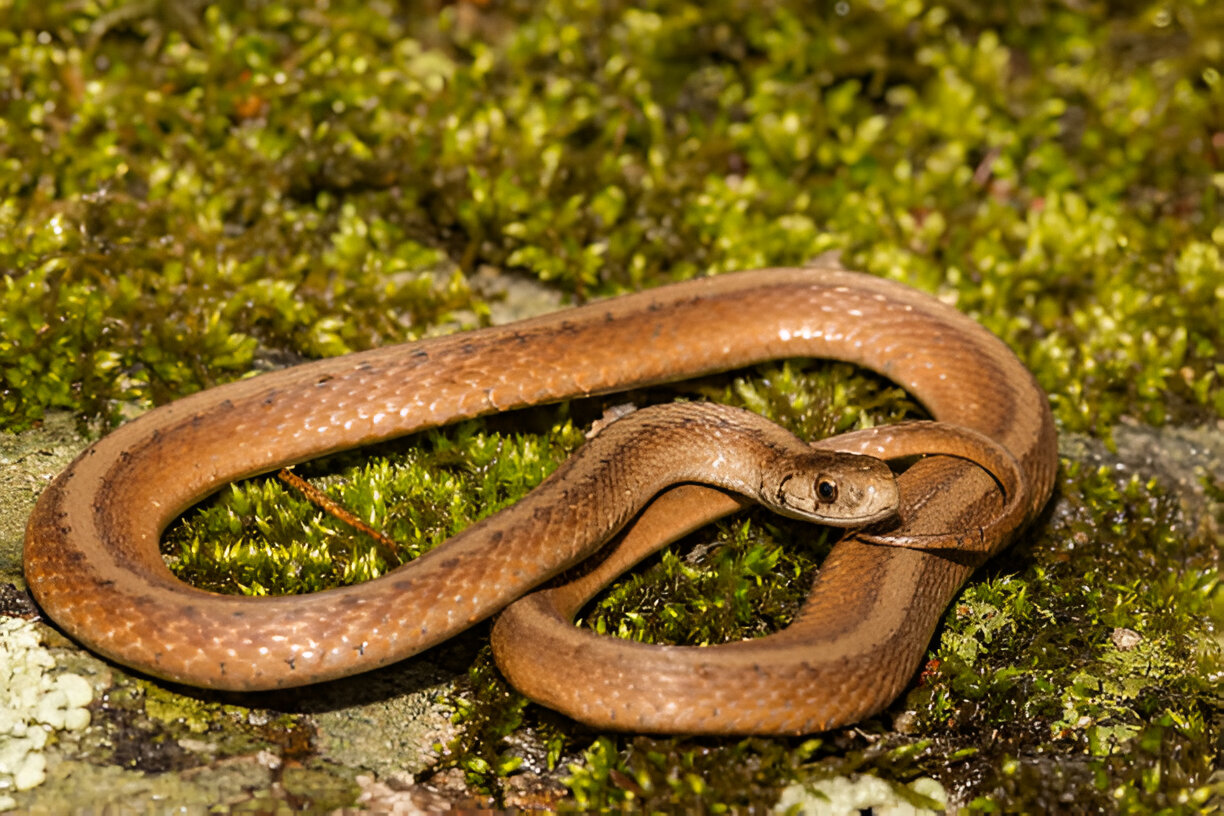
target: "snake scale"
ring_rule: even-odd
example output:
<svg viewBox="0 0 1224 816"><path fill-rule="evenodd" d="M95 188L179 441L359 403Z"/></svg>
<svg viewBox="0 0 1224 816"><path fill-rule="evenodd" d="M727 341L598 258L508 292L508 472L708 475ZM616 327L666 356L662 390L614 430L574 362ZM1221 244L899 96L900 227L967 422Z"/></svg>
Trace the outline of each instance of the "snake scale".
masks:
<svg viewBox="0 0 1224 816"><path fill-rule="evenodd" d="M508 678L534 698L596 725L633 730L696 733L805 733L850 722L880 710L900 693L913 675L945 607L982 558L956 549L922 546L956 531L979 531L978 556L998 551L1038 514L1051 494L1056 466L1056 436L1046 396L1014 354L987 330L945 303L898 283L837 269L795 268L755 271L698 279L497 327L317 361L206 390L150 411L94 443L44 490L27 526L24 575L38 603L70 636L103 655L151 675L196 686L248 690L296 686L365 671L415 654L496 611L600 547L577 533L632 522L624 544L578 584L528 596L504 613L493 630L494 651ZM996 474L962 458L930 455L903 471L883 497L900 505L902 526L894 542L853 532L833 547L793 625L765 638L710 647L650 646L594 636L564 622L585 596L652 547L741 505L726 493L688 483L666 491L637 519L612 496L588 496L610 477L591 477L581 490L557 475L541 506L500 523L495 515L419 559L371 582L304 596L264 598L221 596L189 587L170 574L158 551L159 534L182 511L228 482L353 447L498 411L680 380L793 356L838 359L875 371L906 388L936 420L973 431L1015 461L1023 488L1010 514ZM816 502L832 491L838 508L850 493L859 458L820 458L800 500ZM651 480L663 460L643 452L599 455L605 473L622 471L645 492L664 489ZM845 442L816 444L887 456L898 453L887 428ZM892 476L865 465L864 485L888 485ZM841 490L820 487L820 468L834 468ZM745 492L779 490L755 471ZM545 520L547 535L532 532L532 519ZM680 419L681 436L698 426Z"/></svg>

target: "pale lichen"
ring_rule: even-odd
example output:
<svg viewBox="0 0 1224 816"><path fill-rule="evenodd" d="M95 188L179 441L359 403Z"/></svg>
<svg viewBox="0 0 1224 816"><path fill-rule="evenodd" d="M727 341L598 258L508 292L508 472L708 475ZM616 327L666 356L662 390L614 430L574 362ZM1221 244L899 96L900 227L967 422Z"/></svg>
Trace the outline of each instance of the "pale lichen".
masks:
<svg viewBox="0 0 1224 816"><path fill-rule="evenodd" d="M945 813L948 803L947 793L937 781L928 777L919 778L903 786L896 785L874 776L866 775L849 775L789 786L783 789L774 809L774 813L787 814L799 813L808 816L859 816L866 811L876 816L934 816Z"/></svg>
<svg viewBox="0 0 1224 816"><path fill-rule="evenodd" d="M38 625L25 619L0 617L0 811L17 805L11 792L31 790L44 782L46 776L47 760L44 751L53 740L56 731L81 731L89 725L91 717L87 707L93 698L93 690L88 680L79 675L56 671L55 656L42 645Z"/></svg>

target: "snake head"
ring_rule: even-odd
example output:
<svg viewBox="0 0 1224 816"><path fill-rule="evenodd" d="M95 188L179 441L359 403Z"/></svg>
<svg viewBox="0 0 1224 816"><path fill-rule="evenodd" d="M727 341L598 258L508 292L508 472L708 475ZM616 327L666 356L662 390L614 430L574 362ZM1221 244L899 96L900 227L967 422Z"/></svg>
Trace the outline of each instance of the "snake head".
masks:
<svg viewBox="0 0 1224 816"><path fill-rule="evenodd" d="M782 515L821 524L843 527L863 526L891 517L899 510L900 496L895 476L884 461L873 457L848 453L820 451L811 451L776 463L766 471L760 495L761 502Z"/></svg>

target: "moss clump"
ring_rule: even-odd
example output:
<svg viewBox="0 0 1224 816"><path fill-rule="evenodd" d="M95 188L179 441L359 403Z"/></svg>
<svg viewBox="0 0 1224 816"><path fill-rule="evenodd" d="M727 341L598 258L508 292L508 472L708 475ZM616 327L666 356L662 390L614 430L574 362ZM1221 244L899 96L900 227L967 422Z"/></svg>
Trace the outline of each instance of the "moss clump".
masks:
<svg viewBox="0 0 1224 816"><path fill-rule="evenodd" d="M1117 474L1116 467L1087 468L1077 462L1063 461L1060 489L1063 497L1040 540L1007 557L1012 563L995 566L993 577L969 585L949 616L924 682L907 700L928 732L941 733L947 742L975 749L962 770L977 792L970 810L994 813L1000 803L1019 810L1043 810L1052 794L1099 808L1148 813L1206 801L1214 792L1208 781L1220 757L1208 744L1220 726L1215 680L1224 666L1224 656L1211 633L1222 612L1216 541L1207 536L1180 533L1186 525L1177 503L1155 481ZM1056 786L1035 783L1053 770L1059 777ZM1171 552L1181 564L1177 570L1167 568ZM1048 753L1056 751L1068 760L1052 763Z"/></svg>
<svg viewBox="0 0 1224 816"><path fill-rule="evenodd" d="M601 737L582 753L582 762L571 765L566 782L573 792L575 804L581 809L638 808L649 813L680 808L715 813L739 812L746 809L768 807L777 797L775 786L782 780L793 778L802 764L810 759L822 743L817 738L794 746L771 740L748 740L723 745L636 738L623 748L613 738Z"/></svg>
<svg viewBox="0 0 1224 816"><path fill-rule="evenodd" d="M285 355L325 356L419 336L455 311L480 307L444 249L424 242L417 208L403 206L401 196L415 194L368 167L372 141L390 140L400 127L393 121L366 128L371 99L411 116L424 86L445 75L445 60L403 48L392 62L359 55L394 36L372 16L353 28L334 18L321 27L302 26L285 6L230 17L217 6L203 10L189 41L148 3L148 17L130 17L109 5L41 7L22 3L0 7L0 83L11 90L0 103L0 266L8 271L0 294L0 408L6 428L25 426L49 407L67 407L113 420L120 400L154 404L239 376Z"/></svg>
<svg viewBox="0 0 1224 816"><path fill-rule="evenodd" d="M582 434L561 413L541 435L489 433L480 423L467 423L447 433L427 433L419 446L399 444L385 445L379 458L347 454L301 467L297 472L305 476L319 475L335 501L403 546L395 551L335 520L272 478L237 484L166 535L164 546L173 568L186 580L219 591L236 591L256 595L306 592L369 580L437 545L463 528L515 501L538 483L582 442Z"/></svg>

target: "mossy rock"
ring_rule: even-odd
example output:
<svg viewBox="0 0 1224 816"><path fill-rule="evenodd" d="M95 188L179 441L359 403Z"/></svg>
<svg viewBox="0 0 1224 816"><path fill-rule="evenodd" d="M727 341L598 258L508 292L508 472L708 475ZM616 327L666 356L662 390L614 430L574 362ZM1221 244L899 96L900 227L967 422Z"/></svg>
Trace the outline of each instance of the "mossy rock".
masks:
<svg viewBox="0 0 1224 816"><path fill-rule="evenodd" d="M984 568L950 609L913 690L878 718L807 740L690 740L595 734L527 703L500 681L478 630L386 675L280 697L234 699L119 680L117 699L94 712L101 735L141 743L139 752L63 738L45 786L20 795L19 806L63 805L81 772L103 780L123 805L169 799L259 808L443 802L724 811L803 802L801 788L842 789L830 779L882 778L893 800L930 808L936 779L950 807L976 812L1206 812L1221 805L1220 529L1224 521L1224 229L1219 206L1224 162L1224 7L1205 0L1078 6L1034 0L992 8L902 0L856 3L421 2L410 7L342 1L312 6L155 0L43 5L0 1L0 425L18 435L5 444L3 569L16 581L19 531L38 488L72 445L64 417L92 435L133 413L208 386L300 361L511 318L506 304L576 302L700 274L829 258L936 293L1002 336L1049 391L1062 439L1058 492L1045 517L1010 551ZM521 495L570 452L605 404L582 402L480 422L300 468L301 473L408 547L394 553L265 480L237 485L184 519L166 538L170 561L201 585L260 593L303 591L371 577ZM823 553L768 516L751 513L690 540L608 591L585 622L630 637L692 643L750 636L786 623ZM745 404L812 436L917 413L902 392L839 366L787 363L689 385L685 394ZM411 761L374 757L369 735L426 710L456 719L435 738L404 739Z"/></svg>

